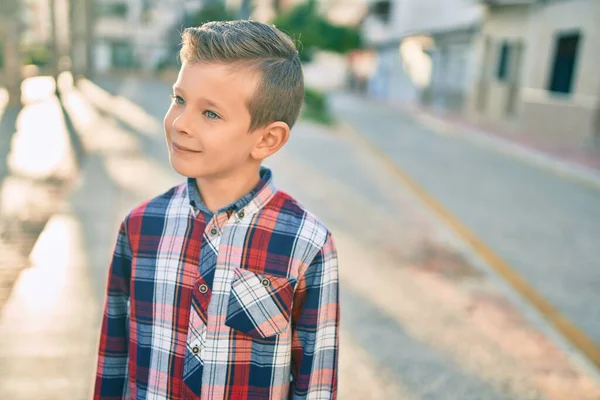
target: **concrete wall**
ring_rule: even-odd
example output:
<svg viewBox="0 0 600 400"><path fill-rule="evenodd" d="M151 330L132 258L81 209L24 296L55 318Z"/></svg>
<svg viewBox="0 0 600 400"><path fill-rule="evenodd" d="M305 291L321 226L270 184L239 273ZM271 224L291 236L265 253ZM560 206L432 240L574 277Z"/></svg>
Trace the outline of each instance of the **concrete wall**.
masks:
<svg viewBox="0 0 600 400"><path fill-rule="evenodd" d="M533 140L566 147L588 146L599 142L600 116L600 0L551 0L531 5L492 6L487 9L482 31L477 40L478 76L469 93L469 113L503 126L508 121L518 122L521 129ZM557 94L549 91L549 82L551 77L557 36L578 30L581 34L573 81L572 94ZM504 40L512 44L522 42L522 60L519 67L513 58L510 68L518 70L506 82L497 78L501 45ZM511 113L508 106L512 97L514 106Z"/></svg>
<svg viewBox="0 0 600 400"><path fill-rule="evenodd" d="M600 112L600 0L572 0L551 2L539 8L531 22L533 32L530 42L530 55L525 79L522 99L523 103L523 122L525 129L538 132L566 144L573 143L588 144L595 140L600 130L598 119ZM571 94L564 95L548 92L548 84L552 69L557 34L579 31L581 35L573 80L573 90Z"/></svg>
<svg viewBox="0 0 600 400"><path fill-rule="evenodd" d="M501 82L497 77L502 43L506 41L513 46L518 43L525 43L529 32L529 5L512 5L514 6L494 7L490 8L486 15L482 29L475 46L479 66L476 78L469 94L469 111L484 115L491 120L499 120L509 116L508 106L510 95L515 98L514 110L513 115L519 116L521 112L521 105L517 95L511 94L511 90L515 90L515 85L522 81L524 61L528 51L528 46L523 46L521 62L517 59L513 50L508 79Z"/></svg>
<svg viewBox="0 0 600 400"><path fill-rule="evenodd" d="M430 51L432 60L433 68L430 85L425 94L424 102L435 107L456 112L464 109L467 94L475 79L474 73L477 65L474 56L474 44L475 28L466 30L459 30L433 36L434 42L434 48Z"/></svg>
<svg viewBox="0 0 600 400"><path fill-rule="evenodd" d="M419 38L409 38L405 40L404 47L396 46L391 45L385 48L380 49L377 53L377 62L374 75L369 79L368 88L368 93L373 97L403 103L415 103L419 101L420 95L420 91L423 86L421 72L428 67L422 64L427 61L423 58L423 54L420 50Z"/></svg>
<svg viewBox="0 0 600 400"><path fill-rule="evenodd" d="M403 37L411 35L432 33L443 31L453 30L459 27L463 27L470 26L478 22L482 16L483 8L477 1L469 0L392 0L394 4L391 25L393 29L395 37Z"/></svg>

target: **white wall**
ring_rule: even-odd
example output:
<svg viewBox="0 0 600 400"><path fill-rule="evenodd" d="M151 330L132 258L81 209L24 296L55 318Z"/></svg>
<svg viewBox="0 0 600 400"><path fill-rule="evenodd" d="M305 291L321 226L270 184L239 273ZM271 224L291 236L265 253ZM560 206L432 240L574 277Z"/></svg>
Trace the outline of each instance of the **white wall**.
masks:
<svg viewBox="0 0 600 400"><path fill-rule="evenodd" d="M600 0L573 0L550 3L543 7L539 7L532 22L532 27L535 33L531 38L529 45L531 56L528 60L528 68L525 78L524 87L543 90L547 89L548 78L551 73L553 55L556 35L562 32L577 31L581 32L582 37L580 42L573 87L575 95L597 97L600 93Z"/></svg>
<svg viewBox="0 0 600 400"><path fill-rule="evenodd" d="M478 22L481 19L484 8L476 1L470 0L394 0L398 6L395 13L392 13L394 30L394 35L400 37L408 35L447 30L451 30L458 27L471 25Z"/></svg>
<svg viewBox="0 0 600 400"><path fill-rule="evenodd" d="M404 37L426 33L431 33L469 26L478 23L483 16L484 8L477 0L391 0L390 20L389 24L381 24L372 16L368 17L363 27L363 32L368 39L373 42L380 42L394 39L399 40Z"/></svg>

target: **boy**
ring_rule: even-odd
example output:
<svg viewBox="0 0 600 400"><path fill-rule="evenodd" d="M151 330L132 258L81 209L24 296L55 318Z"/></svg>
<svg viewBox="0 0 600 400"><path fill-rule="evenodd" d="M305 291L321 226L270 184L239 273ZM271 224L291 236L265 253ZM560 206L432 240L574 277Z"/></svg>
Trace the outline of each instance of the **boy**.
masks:
<svg viewBox="0 0 600 400"><path fill-rule="evenodd" d="M303 76L297 52L290 38L270 25L250 21L213 22L185 30L181 54L182 64L164 123L170 162L175 171L188 178L187 182L132 210L121 224L110 270L99 352L94 399L336 399L337 388L339 310L337 253L329 230L291 197L275 188L271 171L260 163L283 147L299 114L304 95Z"/></svg>

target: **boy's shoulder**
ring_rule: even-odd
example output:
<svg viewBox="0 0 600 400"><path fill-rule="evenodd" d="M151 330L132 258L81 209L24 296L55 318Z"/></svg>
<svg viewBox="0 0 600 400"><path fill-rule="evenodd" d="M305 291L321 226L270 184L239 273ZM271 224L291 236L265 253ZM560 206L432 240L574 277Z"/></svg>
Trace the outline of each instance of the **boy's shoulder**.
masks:
<svg viewBox="0 0 600 400"><path fill-rule="evenodd" d="M315 242L323 244L327 238L331 234L326 225L302 203L292 195L279 189L271 202L265 206L265 212L271 210L279 214L279 219L282 220L282 225L288 225L290 230L299 232L304 236L311 236Z"/></svg>
<svg viewBox="0 0 600 400"><path fill-rule="evenodd" d="M155 197L145 201L137 205L130 210L126 217L126 220L137 219L148 216L161 217L159 216L167 217L171 208L182 209L186 199L187 199L187 188L185 182L169 189L163 193ZM186 211L187 209L182 210Z"/></svg>
<svg viewBox="0 0 600 400"><path fill-rule="evenodd" d="M266 218L255 218L256 224L263 225L274 232L284 234L300 236L309 239L316 246L324 244L330 232L324 223L298 200L290 194L281 190L276 190L270 199L256 212L264 214ZM187 217L189 209L187 190L187 184L183 183L169 189L165 192L134 207L125 218L130 222L139 221L145 217L158 218L172 218Z"/></svg>

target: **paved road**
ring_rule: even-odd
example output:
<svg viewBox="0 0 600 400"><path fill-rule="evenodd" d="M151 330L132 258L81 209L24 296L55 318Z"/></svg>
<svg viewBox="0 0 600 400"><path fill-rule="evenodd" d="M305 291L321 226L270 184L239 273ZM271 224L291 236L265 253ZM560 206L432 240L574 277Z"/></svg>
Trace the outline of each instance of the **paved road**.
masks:
<svg viewBox="0 0 600 400"><path fill-rule="evenodd" d="M555 307L600 344L600 190L565 179L423 126L392 108L378 103L371 103L354 96L338 95L331 100L335 111L386 154L519 273Z"/></svg>
<svg viewBox="0 0 600 400"><path fill-rule="evenodd" d="M393 253L392 262L382 260L380 265L360 265L358 269L368 269L379 279L385 276L385 264L394 275L396 266L410 260L423 260L424 247L431 248L450 241L448 232L441 233L438 221L427 222L426 211L415 204L405 190L393 187L397 185L393 177L381 172L381 166L355 144L324 130L302 124L294 133L286 151L269 162L278 170L280 186L301 197L311 208L339 233L341 242L354 249L350 254L356 257L367 248L385 248ZM431 344L439 330L434 321L415 322L416 315L404 314L398 320L374 301L370 290L364 291L356 276L346 275L347 281L343 294L347 309L344 320L345 330L351 339L359 343L373 363L389 374L389 381L401 383L394 390L403 390L416 398L481 399L535 397L526 385L520 386L512 380L510 371L501 367L501 358L486 366L478 361L471 364L456 356L478 351L468 348L459 349L449 342L441 346L443 350ZM169 86L163 83L129 79L124 81L106 79L95 82L109 92L122 96L139 106L160 121L168 104ZM469 287L472 277L477 275L480 290L484 292L481 275L462 258L453 284ZM161 136L156 136L145 147L146 151L164 160L164 148ZM430 154L428 170L433 176L447 170L447 166L440 164L440 159ZM382 295L381 302L394 304L401 285L397 285L386 297ZM490 208L482 207L480 218L496 217ZM422 127L412 126L409 134L416 138L423 131ZM423 298L416 294L413 300L417 308L422 307ZM489 356L491 349L482 344L482 354ZM440 263L451 263L443 255L439 255ZM457 326L455 330L467 332L471 328ZM354 118L366 112L353 109ZM480 373L477 368L489 368L488 373ZM412 349L390 353L389 349ZM433 152L449 152L441 147ZM391 313L399 313L398 308L392 307ZM521 167L513 161L512 168ZM471 189L466 182L465 193ZM433 303L444 301L438 297ZM406 293L415 289L406 287ZM404 280L416 278L397 277ZM371 331L366 326L374 327Z"/></svg>
<svg viewBox="0 0 600 400"><path fill-rule="evenodd" d="M349 400L430 399L440 400L497 399L573 399L592 400L600 398L600 384L528 320L519 309L492 280L471 263L463 245L371 155L339 132L303 122L294 129L291 140L282 152L268 161L279 187L294 194L327 224L334 234L339 251L342 304L340 398ZM42 235L32 257L34 267L22 274L0 322L0 399L85 399L91 388L95 350L109 257L120 218L133 206L181 181L168 165L160 123L168 102L169 86L162 83L128 80L97 80L99 86L89 85L63 98L88 154L78 184Z"/></svg>

